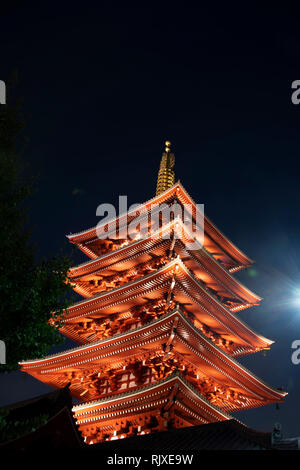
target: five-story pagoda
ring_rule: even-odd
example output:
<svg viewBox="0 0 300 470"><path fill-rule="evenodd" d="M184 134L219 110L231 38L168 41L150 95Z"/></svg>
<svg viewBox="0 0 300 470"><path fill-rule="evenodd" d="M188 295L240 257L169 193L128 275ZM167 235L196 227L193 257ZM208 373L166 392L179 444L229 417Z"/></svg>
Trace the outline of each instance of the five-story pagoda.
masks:
<svg viewBox="0 0 300 470"><path fill-rule="evenodd" d="M40 359L21 362L21 370L54 387L63 387L69 383L72 395L82 403L73 408L78 425L87 444L154 432L230 419L233 412L281 401L286 393L269 386L236 361L238 356L268 349L273 342L254 331L238 318L237 311L259 304L260 298L233 277L234 272L251 265L252 261L231 242L204 216L204 232L200 242L182 216L171 217L167 222L159 215L159 226L154 234L150 214L153 208L159 213L161 205L188 207L190 224L196 224L197 206L180 183L176 183L173 170L175 158L170 149L170 143L166 142L158 176L156 197L142 205L139 212L135 210L119 216L114 221L114 235L110 236L110 225L104 223L100 228L106 237L99 238L99 226L76 234L68 235L69 239L91 259L71 269L69 276L75 290L84 298L69 308L60 332L80 344L76 348ZM138 229L128 234L127 227L139 216Z"/></svg>

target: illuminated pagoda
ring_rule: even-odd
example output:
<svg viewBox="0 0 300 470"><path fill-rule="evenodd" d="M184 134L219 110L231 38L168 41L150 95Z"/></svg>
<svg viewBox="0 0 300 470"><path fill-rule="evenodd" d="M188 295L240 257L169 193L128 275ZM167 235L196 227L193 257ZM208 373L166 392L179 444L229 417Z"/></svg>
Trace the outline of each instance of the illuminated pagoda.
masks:
<svg viewBox="0 0 300 470"><path fill-rule="evenodd" d="M269 349L272 341L257 333L238 318L237 312L259 304L261 299L233 277L233 273L251 265L252 261L230 241L203 215L204 229L202 240L198 240L190 228L195 222L197 206L180 183L175 183L174 168L175 158L170 149L170 143L166 142L158 176L156 197L140 206L140 212L132 211L119 215L114 221L118 236L125 233L124 229L140 214L138 229L124 237L110 235L110 225L104 222L102 227L108 238L100 238L97 227L67 236L71 241L91 259L70 269L69 277L75 290L84 298L68 308L61 330L62 334L78 343L78 347L40 359L21 362L21 369L53 387L61 388L69 384L72 396L82 402L73 407L74 417L87 444L178 428L233 419L230 413L284 400L285 393L266 384L237 361L239 356ZM150 226L150 211L164 204L169 206L175 203L181 207L188 207L190 225L180 217L175 216L166 222L161 218L155 234Z"/></svg>

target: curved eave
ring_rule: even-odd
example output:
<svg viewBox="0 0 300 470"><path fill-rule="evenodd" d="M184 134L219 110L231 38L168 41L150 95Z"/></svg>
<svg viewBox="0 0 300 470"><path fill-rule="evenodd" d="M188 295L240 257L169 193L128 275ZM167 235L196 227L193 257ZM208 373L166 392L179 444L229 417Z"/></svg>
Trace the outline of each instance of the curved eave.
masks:
<svg viewBox="0 0 300 470"><path fill-rule="evenodd" d="M154 282L161 276L167 275L169 279L176 274L178 279L180 272L182 277L185 277L199 297L214 308L218 315L216 318L207 308L205 312L222 325L224 329L240 339L244 342L249 342L256 347L264 348L269 346L274 342L253 331L240 319L238 318L218 301L215 296L206 291L203 287L194 277L179 259L175 259L157 271L125 285L111 290L109 292L101 293L90 298L82 300L69 307L67 316L65 321L86 316L101 309L101 304L110 298L111 303L119 303L121 296L125 297L135 290L140 289L140 293L135 295L135 297L139 296L146 295L147 289L154 290ZM185 289L187 297L192 298L191 289ZM165 278L165 283L169 280ZM178 266L178 273L176 270Z"/></svg>
<svg viewBox="0 0 300 470"><path fill-rule="evenodd" d="M254 262L248 257L229 240L205 215L204 217L205 229L214 242L220 245L222 249L235 259L239 265L246 267L251 265ZM151 205L160 204L172 196L176 196L183 203L190 204L196 211L196 204L183 187L179 181L174 186L170 188L163 193L155 197L140 205L140 208L144 207L148 209ZM67 235L68 241L79 245L86 242L91 239L96 237L96 227L94 227L83 231ZM118 220L123 222L127 221L127 217L134 216L138 208L126 214L115 218L112 222ZM91 257L95 258L95 255Z"/></svg>
<svg viewBox="0 0 300 470"><path fill-rule="evenodd" d="M176 184L164 192L159 195L152 198L146 202L142 204L137 208L125 214L123 214L110 221L112 223L118 221L125 221L127 216L134 216L137 211L142 208L146 206L147 208L154 204L159 204L172 195L178 184L177 182ZM85 242L96 236L96 227L93 227L73 234L65 235L72 243L80 243Z"/></svg>
<svg viewBox="0 0 300 470"><path fill-rule="evenodd" d="M123 262L130 257L130 259L135 258L140 254L149 252L154 248L164 244L167 248L171 243L171 239L161 239L173 230L175 230L177 236L176 245L180 241L184 246L187 255L191 257L200 266L200 260L205 258L209 259L212 270L216 273L215 275L210 272L219 284L232 295L242 299L252 305L256 305L262 300L259 296L246 287L239 281L234 278L193 236L188 231L180 219L168 224L159 231L151 235L144 239L138 240L117 250L75 266L70 269L70 278L72 279L93 273L100 269L104 270L113 268L114 264ZM187 241L193 239L197 249L193 250L187 250L186 245ZM91 297L79 286L76 291L85 297ZM157 238L158 234L162 235L160 240ZM229 286L235 290L233 292ZM226 285L221 281L225 281Z"/></svg>
<svg viewBox="0 0 300 470"><path fill-rule="evenodd" d="M215 241L223 246L227 247L228 250L225 249L228 253L232 252L234 254L234 258L240 262L240 264L246 267L251 265L254 261L244 253L230 240L205 216L204 218L205 222L205 226L209 228L208 232ZM180 182L176 183L180 188L180 189L187 201L189 203L196 207L196 204L187 192ZM216 237L216 239L212 234L213 233ZM179 191L179 198L181 194Z"/></svg>
<svg viewBox="0 0 300 470"><path fill-rule="evenodd" d="M129 399L133 407L135 401L141 402L140 401L143 396L146 399L157 400L157 396L159 395L159 391L164 391L167 385L169 391L171 385L178 385L179 389L183 390L186 396L190 395L193 400L195 400L196 404L204 407L212 418L219 420L228 420L233 418L230 415L211 403L190 385L179 373L175 373L165 379L158 381L157 383L142 387L134 391L130 391L100 400L98 400L82 404L73 406L72 410L75 414L76 418L80 420L80 415L83 415L88 412L92 413L97 411L101 407L108 407L113 406L117 408L119 404L127 403Z"/></svg>
<svg viewBox="0 0 300 470"><path fill-rule="evenodd" d="M194 326L184 315L180 310L176 309L161 318L131 331L119 334L106 339L94 342L84 346L80 346L63 352L54 354L45 358L28 361L24 361L20 363L21 369L42 380L43 376L46 380L46 374L39 375L39 372L44 370L50 374L53 370L57 373L66 369L92 362L102 357L105 363L108 357L114 357L116 361L117 351L129 350L127 348L136 348L136 341L147 344L163 341L160 337L163 331L164 336L169 336L174 324L174 320L179 319L179 324L176 329L175 336L182 344L186 343L180 332L184 328L185 333L190 335L190 344L186 347L196 354L203 355L203 346L205 353L205 357L210 358L210 362L224 377L229 376L226 367L230 374L230 379L239 384L239 388L248 390L251 385L250 393L256 393L253 387L257 387L260 392L260 396L275 401L281 400L287 393L276 390L260 379L237 361L215 345L198 330ZM218 368L216 364L223 364L222 369ZM242 385L247 378L248 385ZM233 378L235 373L237 377L238 382Z"/></svg>

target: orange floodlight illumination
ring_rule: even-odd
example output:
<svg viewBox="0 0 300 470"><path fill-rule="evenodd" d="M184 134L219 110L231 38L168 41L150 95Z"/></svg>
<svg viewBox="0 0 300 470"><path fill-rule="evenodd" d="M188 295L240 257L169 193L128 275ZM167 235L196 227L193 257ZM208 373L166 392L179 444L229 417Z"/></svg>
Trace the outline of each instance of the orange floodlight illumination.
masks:
<svg viewBox="0 0 300 470"><path fill-rule="evenodd" d="M271 387L236 361L239 356L268 349L273 342L257 333L238 318L237 312L259 304L261 298L233 277L233 273L250 265L252 261L218 230L205 216L203 245L194 240L196 249L191 250L188 242L192 236L187 227L178 219L163 224L153 236L148 226L148 235L144 238L138 233L134 238L106 240L98 239L95 227L67 237L91 259L70 269L69 281L83 299L70 307L62 320L61 333L77 342L79 347L41 359L21 362L21 369L51 386L62 387L70 383L71 394L82 402L73 408L77 423L86 443L91 444L101 441L118 439L176 428L232 419L231 413L283 400L286 393ZM192 220L197 206L180 183L174 184L174 156L170 151L170 144L167 140L159 172L156 196L142 206L144 217L140 223L147 228L152 204L173 203L190 206ZM115 222L119 230L134 216L129 214L118 216Z"/></svg>

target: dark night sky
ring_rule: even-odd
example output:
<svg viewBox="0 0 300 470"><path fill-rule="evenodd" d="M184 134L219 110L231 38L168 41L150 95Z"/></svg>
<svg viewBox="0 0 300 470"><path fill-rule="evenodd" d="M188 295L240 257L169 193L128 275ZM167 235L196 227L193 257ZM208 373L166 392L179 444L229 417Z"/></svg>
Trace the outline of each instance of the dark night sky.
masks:
<svg viewBox="0 0 300 470"><path fill-rule="evenodd" d="M217 6L152 8L101 7L88 3L88 7L54 1L48 6L20 2L2 14L0 35L1 53L0 78L5 80L15 67L19 70L19 94L24 97L24 110L28 117L26 133L30 140L24 156L30 165L31 172L40 174L38 190L30 202L30 216L40 256L50 256L66 246L65 234L82 230L97 224L96 207L103 202L117 203L119 193L128 195L129 203L142 202L154 196L158 167L165 138L171 140L176 157L176 175L196 201L205 204L206 214L224 233L256 262L253 268L237 275L245 284L264 298L261 306L239 314L253 328L276 342L264 358L261 353L239 360L273 386L282 386L290 393L279 411L272 405L236 414L239 419L254 428L269 431L277 421L282 423L285 436L300 435L299 413L300 367L291 363L291 342L300 338L300 305L295 304L296 291L300 284L300 224L299 213L300 107L291 103L291 82L300 78L299 62L300 50L299 15L292 9L252 7ZM0 404L6 404L46 392L48 387L19 372L1 378ZM83 260L79 253L76 262Z"/></svg>

